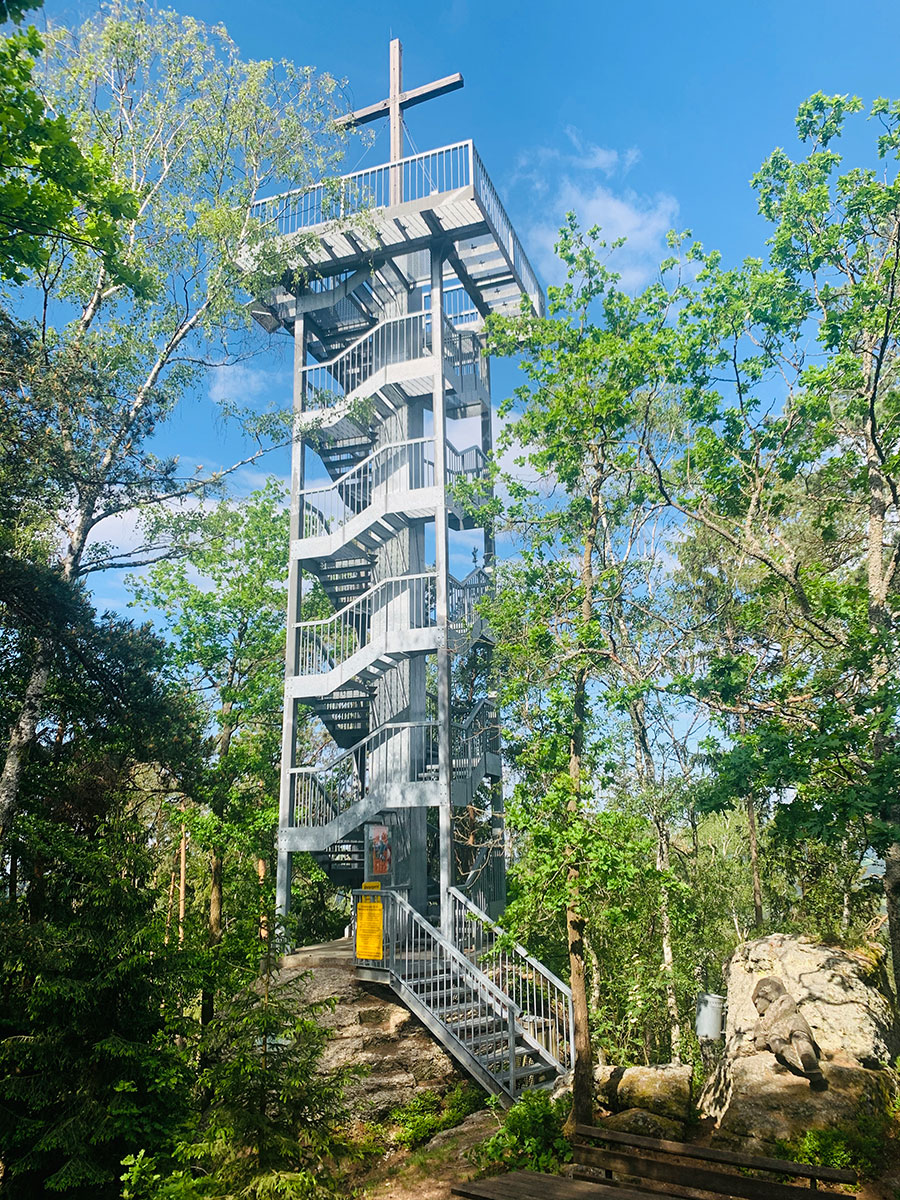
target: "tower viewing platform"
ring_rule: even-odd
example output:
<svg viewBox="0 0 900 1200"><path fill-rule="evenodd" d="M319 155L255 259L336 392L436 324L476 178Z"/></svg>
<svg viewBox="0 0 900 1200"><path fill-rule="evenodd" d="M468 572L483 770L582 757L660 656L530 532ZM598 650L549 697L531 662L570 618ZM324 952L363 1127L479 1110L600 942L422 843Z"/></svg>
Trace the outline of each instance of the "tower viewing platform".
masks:
<svg viewBox="0 0 900 1200"><path fill-rule="evenodd" d="M463 84L459 75L405 93L401 86L399 42L393 42L390 99L345 117L346 125L391 116L391 161L313 187L260 200L254 212L284 263L281 283L252 303L253 316L267 331L293 337L293 413L290 564L277 882L279 912L288 923L295 854L310 853L343 890L353 894L357 968L364 978L386 981L455 1057L485 1086L509 1099L566 1071L572 1051L569 989L520 948L498 954L495 918L505 905L505 844L499 727L491 675L492 635L479 604L493 587L494 541L488 514L467 510L458 501L456 484L484 480L492 443L490 372L481 329L489 314L543 313L543 291L471 140L408 157L402 154L402 111Z"/></svg>
<svg viewBox="0 0 900 1200"><path fill-rule="evenodd" d="M509 316L520 312L522 295L527 296L538 315L544 315L544 297L536 275L473 142L468 140L355 172L312 188L289 192L258 202L253 211L265 228L289 244L294 234L316 232L316 242L305 243L294 264L326 279L358 266L362 257L375 268L392 258L428 249L437 237L448 241L448 260L478 317L494 312Z"/></svg>

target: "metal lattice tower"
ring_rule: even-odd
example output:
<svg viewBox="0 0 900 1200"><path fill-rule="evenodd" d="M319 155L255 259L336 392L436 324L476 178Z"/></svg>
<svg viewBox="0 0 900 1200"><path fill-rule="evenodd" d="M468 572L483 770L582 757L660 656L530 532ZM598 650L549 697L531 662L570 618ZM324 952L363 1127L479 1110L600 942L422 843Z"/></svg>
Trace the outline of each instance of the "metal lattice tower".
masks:
<svg viewBox="0 0 900 1200"><path fill-rule="evenodd" d="M378 876L406 892L412 908L450 932L450 888L468 881L483 908L493 913L504 901L503 825L497 720L491 696L470 671L465 698L458 681L476 649L489 647L490 634L477 614L477 602L491 586L494 550L490 532L456 503L454 483L482 475L491 445L490 378L481 333L487 314L519 312L523 293L541 313L544 296L472 141L403 157L402 110L463 85L459 75L404 93L399 41L391 45L391 98L345 118L347 125L390 116L391 161L322 186L262 201L255 212L283 248L286 272L301 282L256 301L253 314L264 327L293 335L295 440L293 452L287 661L277 887L280 912L289 911L292 854L307 850L348 887ZM454 847L454 813L464 811L484 826L467 861ZM481 562L461 580L449 570L456 537L465 530ZM298 744L300 705L314 712L327 735L311 762L308 744ZM325 613L306 612L315 598Z"/></svg>

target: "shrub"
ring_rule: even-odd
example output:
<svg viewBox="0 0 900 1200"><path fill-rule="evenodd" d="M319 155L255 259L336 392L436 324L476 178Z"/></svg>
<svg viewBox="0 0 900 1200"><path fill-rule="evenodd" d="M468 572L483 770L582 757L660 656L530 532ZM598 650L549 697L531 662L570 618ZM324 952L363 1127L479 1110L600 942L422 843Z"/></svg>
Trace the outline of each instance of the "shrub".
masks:
<svg viewBox="0 0 900 1200"><path fill-rule="evenodd" d="M433 1091L422 1091L406 1104L392 1111L389 1119L400 1128L395 1139L402 1146L411 1149L421 1145L442 1130L452 1128L461 1123L466 1117L484 1106L484 1096L481 1090L470 1084L460 1083L444 1097Z"/></svg>
<svg viewBox="0 0 900 1200"><path fill-rule="evenodd" d="M886 1122L875 1128L862 1129L852 1126L836 1128L809 1130L801 1138L778 1143L778 1153L791 1161L813 1165L855 1170L861 1177L873 1177L879 1170L884 1162L886 1129Z"/></svg>
<svg viewBox="0 0 900 1200"><path fill-rule="evenodd" d="M562 1164L572 1160L572 1149L562 1130L571 1104L567 1096L553 1101L547 1091L536 1090L526 1092L507 1112L503 1125L496 1133L473 1152L473 1157L480 1167L495 1170L527 1169L544 1172L557 1172Z"/></svg>

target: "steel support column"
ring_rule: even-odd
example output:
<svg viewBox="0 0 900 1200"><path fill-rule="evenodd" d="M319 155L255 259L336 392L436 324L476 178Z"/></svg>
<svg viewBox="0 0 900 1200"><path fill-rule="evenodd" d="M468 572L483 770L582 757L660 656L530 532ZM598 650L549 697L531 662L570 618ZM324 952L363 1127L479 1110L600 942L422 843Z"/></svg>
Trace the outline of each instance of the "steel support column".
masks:
<svg viewBox="0 0 900 1200"><path fill-rule="evenodd" d="M285 694L283 715L282 750L279 805L279 836L277 853L276 908L280 941L287 942L284 921L290 911L293 854L282 846L282 836L293 823L293 789L292 768L295 764L296 724L297 701ZM298 306L294 326L292 459L290 509L290 536L292 540L299 537L303 526L302 493L305 477L305 441L300 432L299 418L304 409L305 387L306 331L305 318ZM297 674L299 669L297 650L297 624L300 620L302 599L302 574L299 562L291 556L288 571L288 591L285 666L286 681Z"/></svg>

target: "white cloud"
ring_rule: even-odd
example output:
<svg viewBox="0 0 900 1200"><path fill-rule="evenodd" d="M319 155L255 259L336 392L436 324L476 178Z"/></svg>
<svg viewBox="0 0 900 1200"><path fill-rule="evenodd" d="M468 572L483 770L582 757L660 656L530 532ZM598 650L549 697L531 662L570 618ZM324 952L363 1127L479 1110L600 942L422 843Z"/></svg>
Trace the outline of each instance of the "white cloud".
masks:
<svg viewBox="0 0 900 1200"><path fill-rule="evenodd" d="M560 227L567 213L574 211L583 230L598 225L604 240L610 244L622 237L626 239L625 245L611 252L607 265L621 275L621 286L627 290L635 290L645 285L653 276L658 263L666 254L665 236L678 219L678 202L673 196L663 193L647 196L631 190L616 192L602 184L581 183L569 177L564 177L558 181L552 203L547 206L545 218L532 223L526 232L526 244L539 274L547 283L560 283L565 272L554 251Z"/></svg>
<svg viewBox="0 0 900 1200"><path fill-rule="evenodd" d="M657 264L666 253L665 235L678 219L677 198L665 192L645 194L633 187L623 187L624 178L642 157L635 146L624 151L602 146L585 137L578 127L570 125L563 130L559 145L535 147L519 160L511 185L529 194L520 201L520 208L532 214L522 224L523 240L529 254L544 282L560 283L565 273L553 250L566 213L573 211L584 230L598 224L608 244L624 236L627 244L610 255L609 266L621 274L621 285L629 291L642 287L652 278Z"/></svg>
<svg viewBox="0 0 900 1200"><path fill-rule="evenodd" d="M216 404L228 402L244 405L260 398L277 384L272 368L255 368L242 363L215 366L210 370L209 397Z"/></svg>

